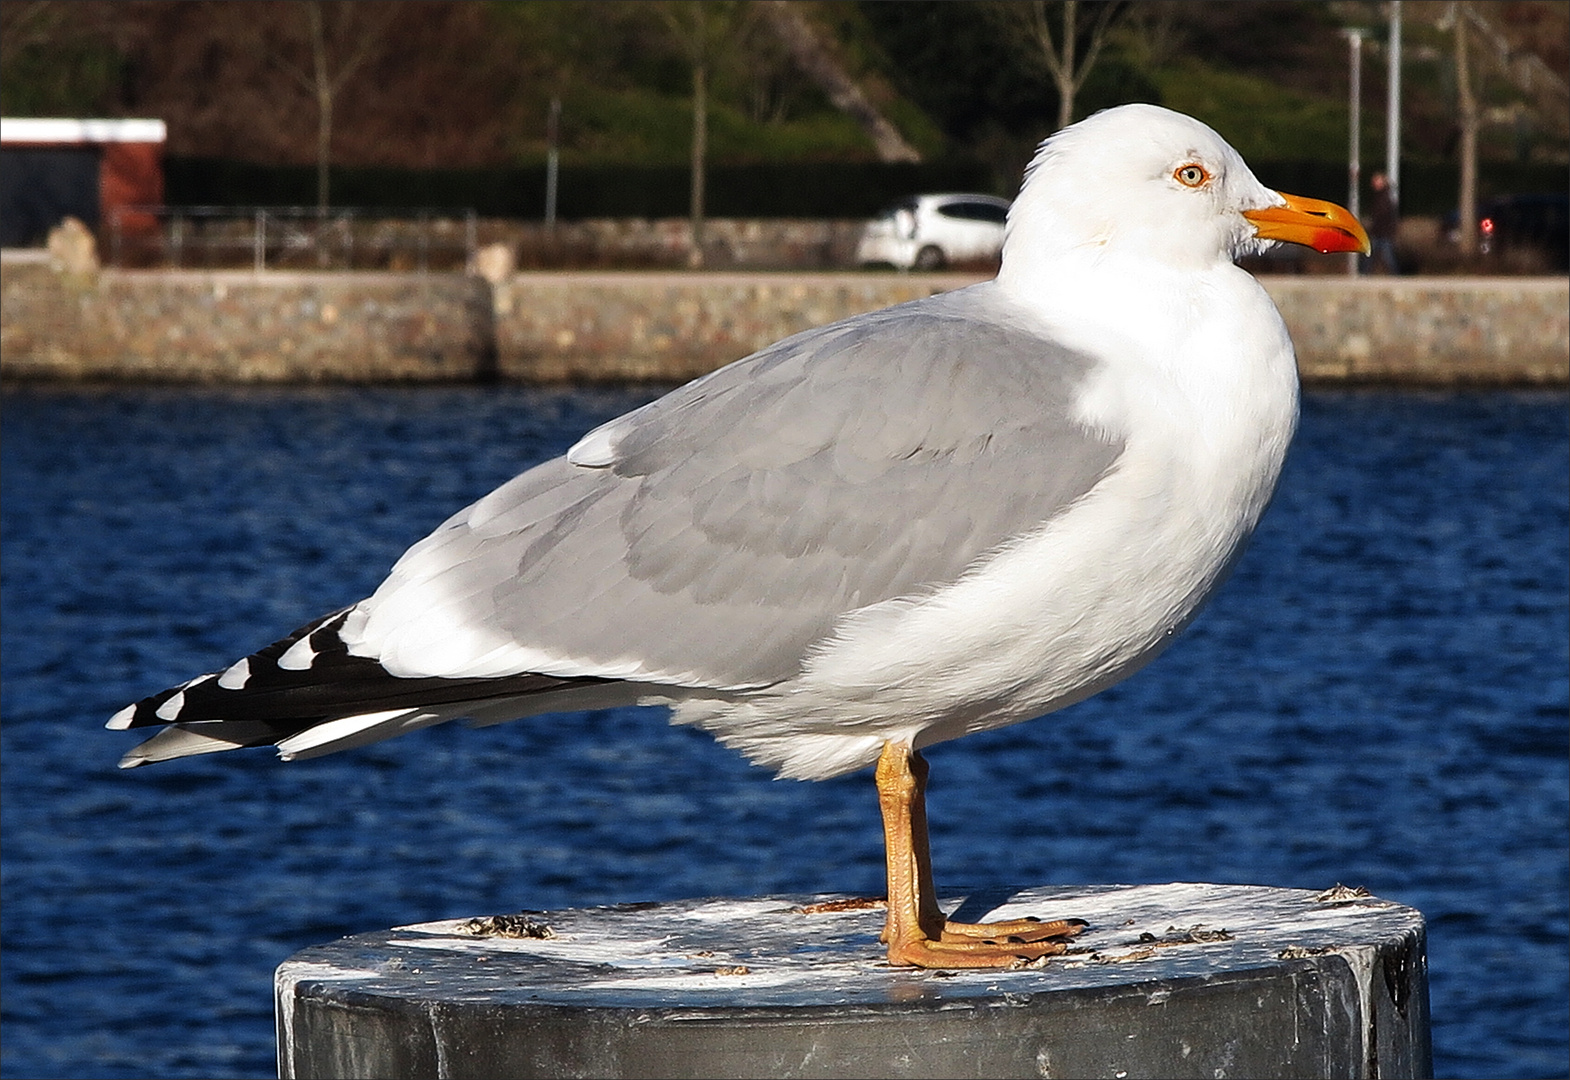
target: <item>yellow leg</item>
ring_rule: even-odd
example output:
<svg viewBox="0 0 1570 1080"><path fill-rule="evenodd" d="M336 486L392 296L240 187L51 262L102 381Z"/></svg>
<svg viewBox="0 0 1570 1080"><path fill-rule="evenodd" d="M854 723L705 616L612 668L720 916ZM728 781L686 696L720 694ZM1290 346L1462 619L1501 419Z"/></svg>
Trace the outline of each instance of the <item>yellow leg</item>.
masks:
<svg viewBox="0 0 1570 1080"><path fill-rule="evenodd" d="M931 868L924 792L929 768L923 758L911 748L888 742L880 758L875 774L884 824L888 886L887 917L883 936L891 965L936 968L1000 968L1065 951L1065 940L1079 933L1086 924L1078 920L1047 922L1026 919L987 924L949 923L937 904Z"/></svg>

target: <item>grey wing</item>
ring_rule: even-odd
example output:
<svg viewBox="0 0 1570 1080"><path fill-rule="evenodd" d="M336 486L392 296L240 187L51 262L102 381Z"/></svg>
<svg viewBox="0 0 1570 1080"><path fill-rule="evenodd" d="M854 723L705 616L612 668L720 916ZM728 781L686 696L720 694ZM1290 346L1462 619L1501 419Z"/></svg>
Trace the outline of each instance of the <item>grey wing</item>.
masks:
<svg viewBox="0 0 1570 1080"><path fill-rule="evenodd" d="M351 651L378 656L394 674L468 676L528 671L733 689L770 684L796 674L807 651L847 611L951 582L986 552L1041 524L1092 487L1117 459L1119 444L1073 420L1073 397L1093 362L996 314L984 291L966 290L808 331L687 386L592 433L568 455L527 472L459 514L409 553L350 625Z"/></svg>

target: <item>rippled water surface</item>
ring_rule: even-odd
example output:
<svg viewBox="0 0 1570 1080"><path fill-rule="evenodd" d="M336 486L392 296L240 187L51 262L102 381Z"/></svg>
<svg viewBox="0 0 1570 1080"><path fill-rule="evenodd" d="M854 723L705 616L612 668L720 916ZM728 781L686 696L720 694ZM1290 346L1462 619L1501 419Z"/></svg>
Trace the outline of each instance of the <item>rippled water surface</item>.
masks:
<svg viewBox="0 0 1570 1080"><path fill-rule="evenodd" d="M3 967L4 1075L208 1077L272 1074L271 971L294 950L352 932L476 913L692 896L881 889L881 833L867 774L816 784L774 782L704 736L639 709L560 716L477 730L448 726L328 758L282 767L266 752L231 754L120 774L113 765L134 738L101 729L123 703L234 659L314 616L367 594L401 550L462 505L650 392L461 388L408 390L10 390L3 396ZM1428 915L1436 1066L1441 1076L1546 1076L1567 1074L1567 414L1564 394L1313 394L1277 500L1227 589L1172 650L1133 680L1054 717L934 748L932 803L937 879L947 886L1196 880L1323 888L1340 880L1419 908Z"/></svg>

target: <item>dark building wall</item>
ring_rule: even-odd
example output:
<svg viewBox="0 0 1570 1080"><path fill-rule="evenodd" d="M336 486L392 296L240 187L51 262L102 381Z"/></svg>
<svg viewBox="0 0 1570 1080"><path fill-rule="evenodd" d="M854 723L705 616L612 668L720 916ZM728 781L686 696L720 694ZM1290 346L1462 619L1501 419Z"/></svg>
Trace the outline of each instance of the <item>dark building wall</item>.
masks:
<svg viewBox="0 0 1570 1080"><path fill-rule="evenodd" d="M100 220L100 182L101 148L96 146L6 146L0 153L0 247L19 247L41 243L50 229L66 216L74 216L96 230Z"/></svg>
<svg viewBox="0 0 1570 1080"><path fill-rule="evenodd" d="M117 208L162 205L164 188L161 144L150 142L91 142L76 144L9 144L0 149L0 247L41 245L50 230L67 216L76 217L96 232L115 227ZM121 231L134 233L156 230L159 222L154 214L122 213L117 221Z"/></svg>

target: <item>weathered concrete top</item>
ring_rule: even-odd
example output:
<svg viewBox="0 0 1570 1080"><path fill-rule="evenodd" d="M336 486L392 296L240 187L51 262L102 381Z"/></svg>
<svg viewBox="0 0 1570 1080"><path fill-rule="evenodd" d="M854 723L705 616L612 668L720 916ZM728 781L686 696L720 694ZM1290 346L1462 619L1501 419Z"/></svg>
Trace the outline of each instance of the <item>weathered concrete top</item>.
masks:
<svg viewBox="0 0 1570 1080"><path fill-rule="evenodd" d="M1422 1075L1428 1068L1424 923L1417 911L1349 889L1323 893L1229 885L1175 884L1034 889L972 894L957 905L959 919L1085 917L1091 924L1066 955L1018 971L925 971L891 968L881 957L881 907L808 914L801 909L826 897L711 899L526 914L511 931L540 936L496 936L469 919L434 922L357 936L302 951L280 967L277 978L282 1076L370 1070L411 1076L435 1059L364 1056L367 1017L380 1011L375 1039L407 1047L428 1043L451 1075L1080 1075L1125 1061L1136 1075ZM711 1048L701 1033L739 1025L753 1036ZM674 1051L651 1033L667 1028L680 1034ZM889 1037L919 1054L887 1057ZM515 1026L524 1032L511 1051L505 1032Z"/></svg>

